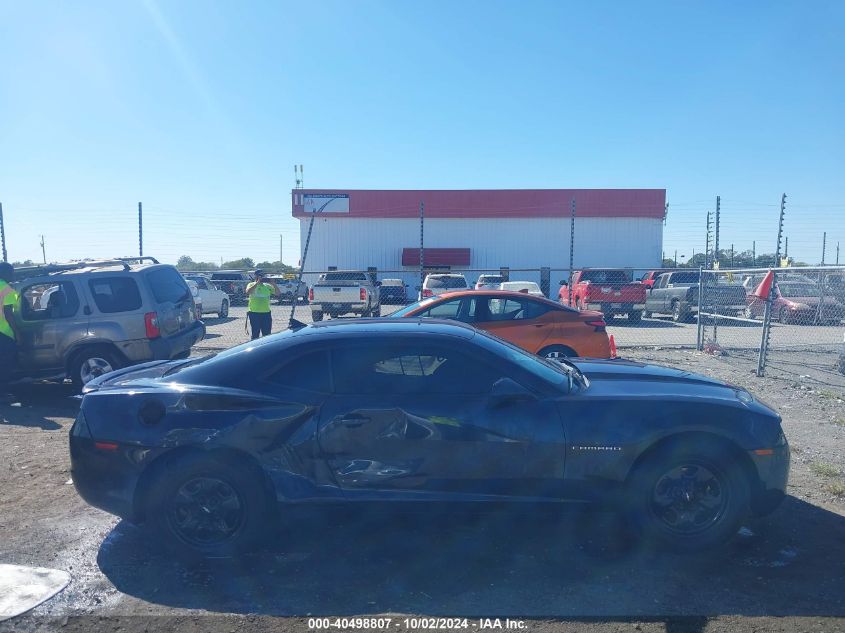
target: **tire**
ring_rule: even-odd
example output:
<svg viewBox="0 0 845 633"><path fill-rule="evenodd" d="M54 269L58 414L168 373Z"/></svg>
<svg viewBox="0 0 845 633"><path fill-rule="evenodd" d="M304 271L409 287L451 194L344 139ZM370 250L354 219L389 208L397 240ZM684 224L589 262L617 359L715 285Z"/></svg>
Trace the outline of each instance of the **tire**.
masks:
<svg viewBox="0 0 845 633"><path fill-rule="evenodd" d="M755 317L752 310L750 306L746 306L743 311L743 315L745 319L751 320L755 320Z"/></svg>
<svg viewBox="0 0 845 633"><path fill-rule="evenodd" d="M165 466L151 487L147 499L145 514L152 537L169 551L183 559L192 561L210 558L230 558L242 555L258 547L268 532L268 520L271 516L271 501L259 477L252 469L218 460L204 454L187 455Z"/></svg>
<svg viewBox="0 0 845 633"><path fill-rule="evenodd" d="M376 317L381 317L381 305L379 305L370 312L371 316Z"/></svg>
<svg viewBox="0 0 845 633"><path fill-rule="evenodd" d="M552 345L542 349L537 355L545 358L552 359L562 357L576 357L577 353L571 348L561 345Z"/></svg>
<svg viewBox="0 0 845 633"><path fill-rule="evenodd" d="M68 374L76 389L80 389L88 382L99 376L122 367L123 363L117 353L107 348L99 347L91 347L82 349L74 354L68 366Z"/></svg>
<svg viewBox="0 0 845 633"><path fill-rule="evenodd" d="M642 316L645 318L652 318L652 312L650 311L644 310Z"/></svg>
<svg viewBox="0 0 845 633"><path fill-rule="evenodd" d="M312 312L312 321L317 322L322 321L323 319L323 313L324 312L321 311L317 312Z"/></svg>
<svg viewBox="0 0 845 633"><path fill-rule="evenodd" d="M229 313L229 302L226 300L222 300L220 309L218 312L218 318L227 318Z"/></svg>
<svg viewBox="0 0 845 633"><path fill-rule="evenodd" d="M647 540L679 552L693 552L721 545L735 535L742 521L750 511L750 485L746 475L729 450L718 444L702 442L694 447L671 444L668 450L662 450L646 463L631 481L628 509L636 525Z"/></svg>
<svg viewBox="0 0 845 633"><path fill-rule="evenodd" d="M643 314L641 311L632 311L628 313L628 321L635 324L641 322Z"/></svg>
<svg viewBox="0 0 845 633"><path fill-rule="evenodd" d="M782 324L791 324L792 320L791 315L790 317L789 309L785 307L782 307L778 315L778 321Z"/></svg>

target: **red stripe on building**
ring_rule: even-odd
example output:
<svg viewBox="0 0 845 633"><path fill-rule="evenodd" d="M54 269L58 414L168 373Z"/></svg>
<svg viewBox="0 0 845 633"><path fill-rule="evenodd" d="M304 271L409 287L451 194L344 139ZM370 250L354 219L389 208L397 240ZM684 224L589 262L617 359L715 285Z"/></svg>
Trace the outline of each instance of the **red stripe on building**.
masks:
<svg viewBox="0 0 845 633"><path fill-rule="evenodd" d="M360 190L338 189L301 189L292 191L293 216L299 218L311 216L304 211L303 196L309 194L349 194L349 213L324 213L326 217L419 218L419 202L425 202L425 218L542 218L570 216L572 198L576 201L577 217L622 217L663 219L665 212L666 189L551 189L529 190Z"/></svg>

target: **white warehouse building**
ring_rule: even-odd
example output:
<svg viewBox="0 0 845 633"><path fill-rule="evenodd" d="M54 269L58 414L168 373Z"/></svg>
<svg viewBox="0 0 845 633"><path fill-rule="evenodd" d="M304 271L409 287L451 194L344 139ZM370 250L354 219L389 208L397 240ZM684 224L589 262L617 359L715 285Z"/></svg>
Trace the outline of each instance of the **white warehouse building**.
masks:
<svg viewBox="0 0 845 633"><path fill-rule="evenodd" d="M481 272L507 270L511 279L541 281L541 268L551 268L552 292L556 292L559 273L569 267L571 222L573 199L575 207L574 267L617 267L644 270L661 266L666 189L436 190L376 190L296 189L292 191L293 216L300 220L301 249L304 253L312 218L313 223L304 270L313 273L331 270L377 270L379 278L402 278L410 285L419 285L421 227L423 242L423 262L425 269L464 272L470 284Z"/></svg>

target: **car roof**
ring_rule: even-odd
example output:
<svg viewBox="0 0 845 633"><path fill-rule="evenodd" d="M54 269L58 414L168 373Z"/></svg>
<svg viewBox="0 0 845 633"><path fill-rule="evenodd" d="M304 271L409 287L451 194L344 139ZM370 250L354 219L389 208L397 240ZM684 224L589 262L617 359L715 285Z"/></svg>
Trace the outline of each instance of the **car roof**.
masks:
<svg viewBox="0 0 845 633"><path fill-rule="evenodd" d="M416 334L423 333L453 335L470 340L475 334L475 329L463 323L456 321L432 318L412 318L398 319L376 318L344 319L333 320L308 324L295 332L293 336L330 336L356 334L386 333L395 334Z"/></svg>
<svg viewBox="0 0 845 633"><path fill-rule="evenodd" d="M464 275L460 273L430 273L426 275L428 276L426 277L464 277Z"/></svg>
<svg viewBox="0 0 845 633"><path fill-rule="evenodd" d="M544 297L538 297L524 292L505 290L486 290L464 289L458 289L445 292L432 299L429 303L446 299L447 298L455 298L465 296L488 296L500 298L515 298L528 299L534 301L542 302L561 309L577 312L577 310L568 307Z"/></svg>
<svg viewBox="0 0 845 633"><path fill-rule="evenodd" d="M85 267L49 272L27 278L26 280L44 277L64 277L75 276L83 274L108 274L112 275L117 273L122 274L129 274L164 268L175 268L172 264L143 264L129 265L128 268L119 264L104 266L97 266Z"/></svg>

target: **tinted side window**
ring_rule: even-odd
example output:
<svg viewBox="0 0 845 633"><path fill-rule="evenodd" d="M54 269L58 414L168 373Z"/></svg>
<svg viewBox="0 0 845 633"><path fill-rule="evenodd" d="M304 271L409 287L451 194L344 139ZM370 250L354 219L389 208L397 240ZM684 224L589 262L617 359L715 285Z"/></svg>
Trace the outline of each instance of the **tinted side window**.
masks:
<svg viewBox="0 0 845 633"><path fill-rule="evenodd" d="M79 308L79 299L74 285L69 282L49 282L25 287L20 294L21 298L21 315L24 320L31 321L48 320L72 317L76 314Z"/></svg>
<svg viewBox="0 0 845 633"><path fill-rule="evenodd" d="M140 294L135 280L130 277L99 277L88 281L89 289L100 312L109 313L132 311L140 309L142 302Z"/></svg>
<svg viewBox="0 0 845 633"><path fill-rule="evenodd" d="M328 359L328 351L318 351L305 354L294 359L268 376L267 380L274 384L286 387L306 390L314 392L327 393L331 391L331 378Z"/></svg>
<svg viewBox="0 0 845 633"><path fill-rule="evenodd" d="M461 299L457 299L437 304L419 316L438 318L451 319L455 319L457 318L461 303Z"/></svg>
<svg viewBox="0 0 845 633"><path fill-rule="evenodd" d="M149 284L156 302L161 303L169 302L173 303L177 303L190 296L190 292L182 276L174 268L161 268L153 271L147 274L146 278Z"/></svg>
<svg viewBox="0 0 845 633"><path fill-rule="evenodd" d="M403 344L382 343L373 347L355 346L332 351L332 361L335 389L338 393L357 394L416 394L420 395L449 394L483 394L489 392L494 382L501 377L501 373L455 350L413 343Z"/></svg>

